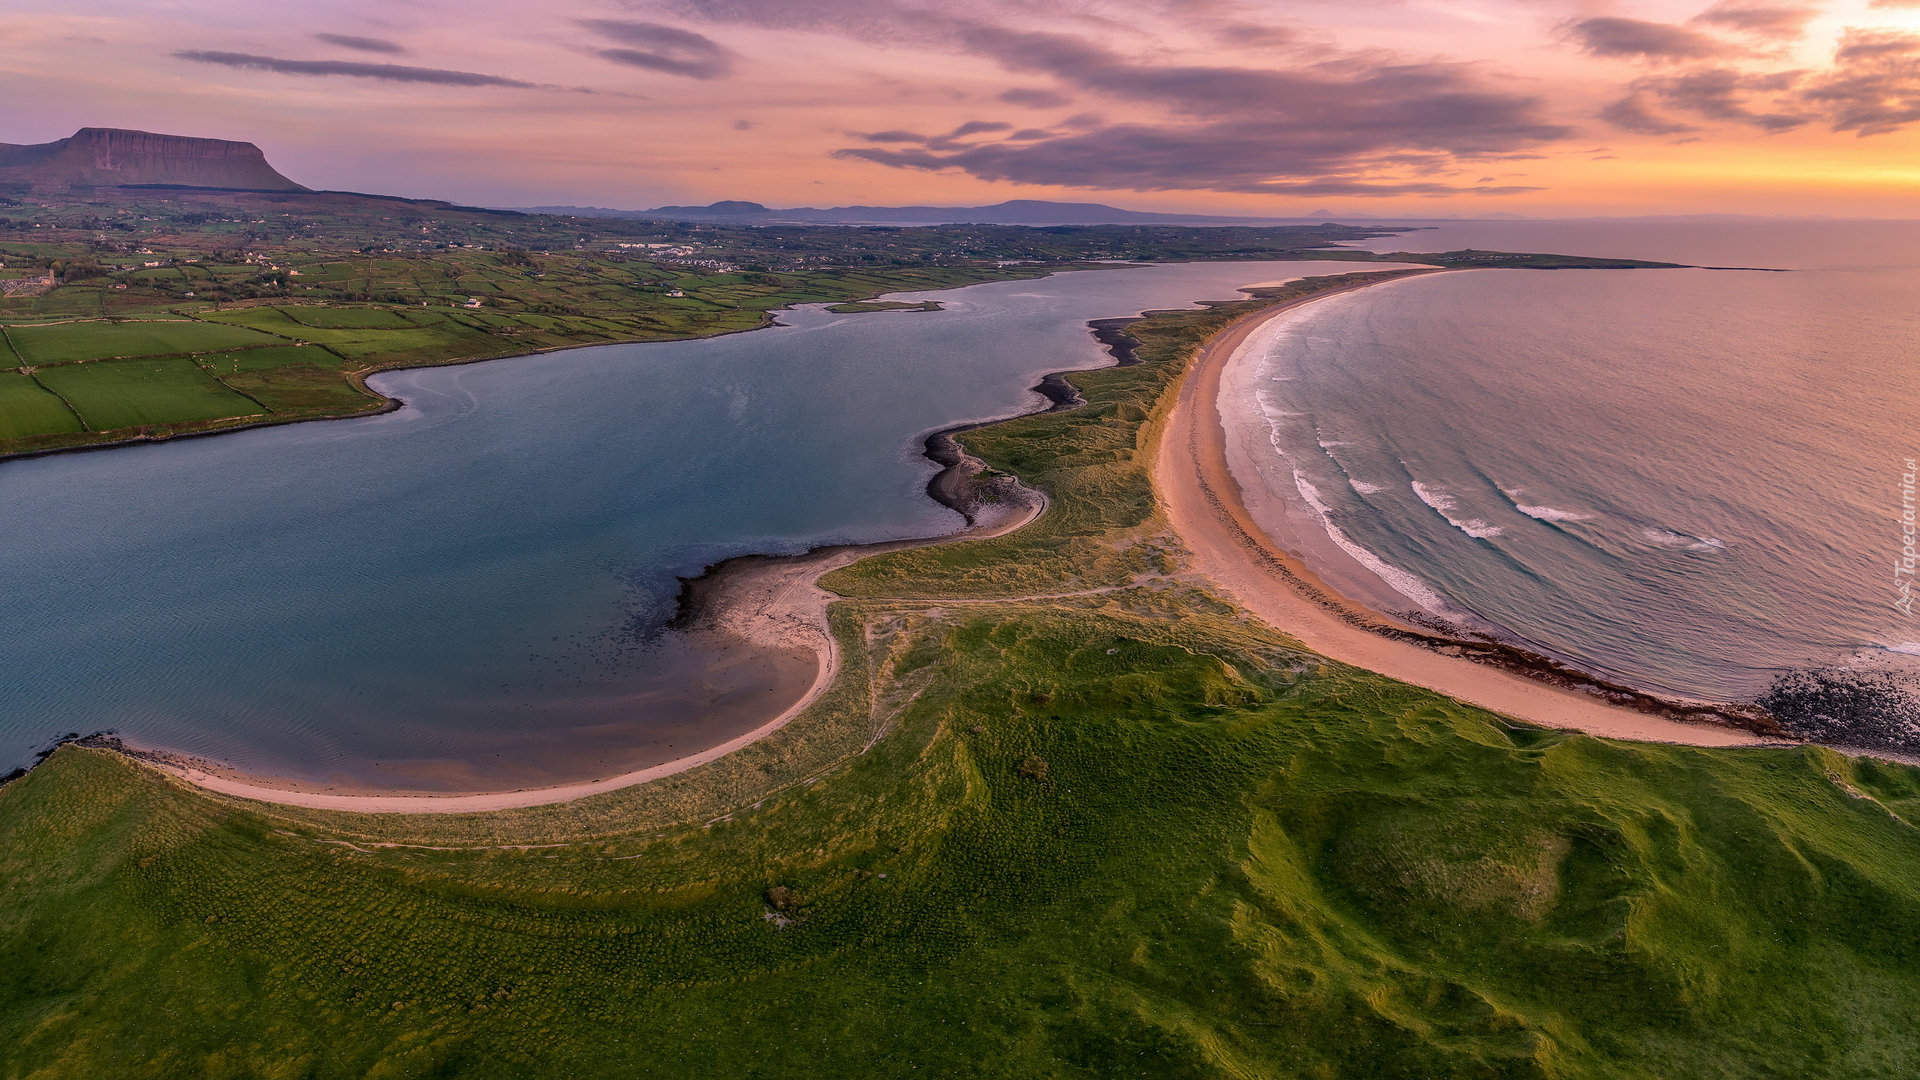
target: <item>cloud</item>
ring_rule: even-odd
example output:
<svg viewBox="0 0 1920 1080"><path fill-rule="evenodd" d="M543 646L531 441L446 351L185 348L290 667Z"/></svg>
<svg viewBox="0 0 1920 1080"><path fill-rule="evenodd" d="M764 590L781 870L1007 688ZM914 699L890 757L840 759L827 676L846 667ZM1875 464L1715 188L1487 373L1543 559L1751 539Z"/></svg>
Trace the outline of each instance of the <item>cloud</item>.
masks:
<svg viewBox="0 0 1920 1080"><path fill-rule="evenodd" d="M337 60L305 61L220 51L182 50L172 54L177 58L194 62L296 75L357 77L397 82L476 87L491 86L518 88L537 88L536 84L497 76L449 70Z"/></svg>
<svg viewBox="0 0 1920 1080"><path fill-rule="evenodd" d="M1656 115L1649 106L1646 92L1635 92L1604 107L1599 114L1600 118L1624 131L1648 135L1669 135L1697 131L1696 127Z"/></svg>
<svg viewBox="0 0 1920 1080"><path fill-rule="evenodd" d="M1020 29L967 16L877 0L676 0L680 11L716 22L844 34L874 43L911 45L982 57L1017 75L1044 76L1069 91L1135 103L1160 117L1113 124L1090 113L1061 124L1077 132L957 145L957 131L910 148L854 147L835 152L838 157L906 169L957 170L982 179L1099 189L1196 190L1299 194L1388 195L1531 189L1460 187L1443 179L1468 160L1516 155L1567 136L1567 128L1544 120L1539 99L1489 87L1468 64L1400 62L1382 54L1340 54L1323 49L1291 63L1246 67L1177 63L1130 57L1099 41L1065 33Z"/></svg>
<svg viewBox="0 0 1920 1080"><path fill-rule="evenodd" d="M1808 81L1801 92L1801 99L1825 113L1834 131L1852 131L1861 137L1892 132L1920 118L1920 35L1888 31L1850 29L1843 34L1836 52L1834 70Z"/></svg>
<svg viewBox="0 0 1920 1080"><path fill-rule="evenodd" d="M863 134L859 136L869 142L878 143L924 143L928 141L928 137L904 130L890 130L876 133Z"/></svg>
<svg viewBox="0 0 1920 1080"><path fill-rule="evenodd" d="M1819 12L1817 8L1808 6L1771 6L1739 0L1724 0L1688 21L1778 42L1796 39L1803 34L1807 25Z"/></svg>
<svg viewBox="0 0 1920 1080"><path fill-rule="evenodd" d="M1082 188L1139 190L1200 190L1287 195L1364 195L1449 194L1471 192L1507 194L1536 188L1464 188L1433 179L1408 179L1393 173L1435 174L1449 163L1441 156L1410 154L1361 159L1346 145L1301 146L1296 134L1273 122L1235 120L1216 124L1178 127L1144 124L1119 124L1081 135L1056 136L1029 143L994 142L946 152L925 148L899 149L853 148L836 151L835 156L901 168L931 171L957 169L981 179Z"/></svg>
<svg viewBox="0 0 1920 1080"><path fill-rule="evenodd" d="M1238 47L1266 47L1292 45L1299 41L1300 35L1292 29L1261 24L1235 21L1219 25L1212 31L1215 39L1226 45Z"/></svg>
<svg viewBox="0 0 1920 1080"><path fill-rule="evenodd" d="M1634 83L1635 89L1657 96L1666 105L1710 119L1743 123L1770 132L1787 131L1807 124L1813 117L1796 108L1789 92L1802 76L1799 72L1749 73L1723 68L1707 68L1672 76L1644 79ZM1763 111L1755 105L1756 100L1770 96L1779 110Z"/></svg>
<svg viewBox="0 0 1920 1080"><path fill-rule="evenodd" d="M1798 70L1755 72L1712 66L1634 81L1627 96L1601 110L1602 117L1623 130L1656 135L1690 132L1698 129L1657 115L1650 103L1711 120L1749 125L1767 132L1783 132L1822 120L1834 133L1851 131L1862 137L1891 133L1920 120L1920 34L1853 28L1842 33L1830 68L1817 73Z"/></svg>
<svg viewBox="0 0 1920 1080"><path fill-rule="evenodd" d="M1009 104L1033 108L1046 108L1063 106L1072 103L1072 98L1055 90L1040 88L1013 88L999 94L999 100Z"/></svg>
<svg viewBox="0 0 1920 1080"><path fill-rule="evenodd" d="M718 78L731 73L735 54L718 43L698 33L658 23L602 19L580 20L581 25L617 42L640 48L614 48L598 50L598 55L613 62L679 76L703 80Z"/></svg>
<svg viewBox="0 0 1920 1080"><path fill-rule="evenodd" d="M364 52L397 55L407 54L408 50L399 44L385 39L323 32L310 35L314 39L337 46Z"/></svg>
<svg viewBox="0 0 1920 1080"><path fill-rule="evenodd" d="M956 140L977 134L1011 130L1013 125L1003 122L968 121L940 138L944 140Z"/></svg>
<svg viewBox="0 0 1920 1080"><path fill-rule="evenodd" d="M1702 59L1723 55L1734 50L1727 44L1700 32L1673 25L1619 17L1595 17L1572 23L1567 29L1586 52L1603 57L1629 57L1662 60Z"/></svg>

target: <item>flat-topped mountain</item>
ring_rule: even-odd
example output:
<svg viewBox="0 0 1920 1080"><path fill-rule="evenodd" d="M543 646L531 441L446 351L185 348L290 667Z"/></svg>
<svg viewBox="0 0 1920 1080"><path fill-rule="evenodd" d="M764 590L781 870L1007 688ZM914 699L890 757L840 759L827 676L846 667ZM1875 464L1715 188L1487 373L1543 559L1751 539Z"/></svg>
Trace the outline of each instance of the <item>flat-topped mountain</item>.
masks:
<svg viewBox="0 0 1920 1080"><path fill-rule="evenodd" d="M237 190L300 192L308 190L277 172L253 143L168 135L112 128L83 128L67 139L32 145L0 144L0 189L21 192L65 192L80 188L156 185Z"/></svg>
<svg viewBox="0 0 1920 1080"><path fill-rule="evenodd" d="M1218 225L1271 222L1278 219L1174 214L1126 210L1096 203L1068 203L1039 200L1012 200L988 206L956 207L922 206L887 207L879 206L807 207L775 209L753 202L730 200L703 206L665 206L644 210L620 210L594 207L546 206L518 208L525 212L661 220L710 221L743 224L803 223L814 224L891 224L912 225L947 224L1068 225L1123 224L1185 224Z"/></svg>

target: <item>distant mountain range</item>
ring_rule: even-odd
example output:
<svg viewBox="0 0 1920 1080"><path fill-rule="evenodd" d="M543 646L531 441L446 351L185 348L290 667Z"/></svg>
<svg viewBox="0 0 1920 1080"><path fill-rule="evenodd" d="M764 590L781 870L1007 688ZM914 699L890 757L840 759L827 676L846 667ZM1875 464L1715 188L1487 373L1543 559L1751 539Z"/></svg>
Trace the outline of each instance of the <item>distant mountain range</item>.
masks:
<svg viewBox="0 0 1920 1080"><path fill-rule="evenodd" d="M232 190L302 192L309 190L278 173L267 161L261 150L252 143L167 135L113 128L83 128L71 137L50 143L26 145L0 144L0 191L62 193L81 188L136 186L188 187Z"/></svg>
<svg viewBox="0 0 1920 1080"><path fill-rule="evenodd" d="M948 224L1066 225L1127 224L1210 225L1256 225L1291 219L1170 214L1126 210L1096 203L1068 203L1033 200L1012 200L988 206L958 207L916 206L897 207L847 206L822 209L809 207L774 209L755 202L728 200L701 206L666 206L643 210L622 210L596 207L546 206L512 208L527 213L651 220L722 222L732 224L888 224L911 225Z"/></svg>

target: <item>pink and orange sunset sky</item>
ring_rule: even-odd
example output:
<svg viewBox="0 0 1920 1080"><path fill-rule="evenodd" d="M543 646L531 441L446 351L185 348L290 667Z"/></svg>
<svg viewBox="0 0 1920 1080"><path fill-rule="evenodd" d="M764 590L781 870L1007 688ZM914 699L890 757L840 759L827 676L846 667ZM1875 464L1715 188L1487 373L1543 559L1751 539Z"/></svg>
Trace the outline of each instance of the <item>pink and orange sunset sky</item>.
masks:
<svg viewBox="0 0 1920 1080"><path fill-rule="evenodd" d="M96 125L255 141L288 176L310 185L501 205L568 204L637 207L738 197L774 205L969 204L1023 198L1099 201L1143 209L1235 214L1562 215L1729 213L1920 217L1920 0L1722 0L1339 0L573 0L536 4L483 0L351 0L300 6L226 0L16 0L0 18L1 142L40 143Z"/></svg>

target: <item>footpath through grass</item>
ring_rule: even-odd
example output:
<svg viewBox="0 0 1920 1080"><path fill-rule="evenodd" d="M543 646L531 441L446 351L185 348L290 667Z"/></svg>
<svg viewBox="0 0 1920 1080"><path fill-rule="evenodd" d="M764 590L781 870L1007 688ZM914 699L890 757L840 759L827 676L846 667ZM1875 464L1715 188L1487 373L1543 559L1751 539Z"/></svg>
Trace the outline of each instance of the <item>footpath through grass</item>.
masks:
<svg viewBox="0 0 1920 1080"><path fill-rule="evenodd" d="M1002 540L889 554L835 575L846 675L817 707L775 736L693 773L563 806L484 815L406 818L284 810L196 793L110 753L69 748L0 792L0 1077L952 1077L1601 1078L1908 1077L1920 1068L1920 773L1812 748L1734 751L1625 744L1509 726L1484 712L1304 653L1177 575L1179 548L1155 517L1145 478L1158 417L1195 343L1258 302L1161 316L1135 326L1144 365L1072 375L1090 406L969 433L973 452L1048 489L1054 507L1036 526Z"/></svg>

